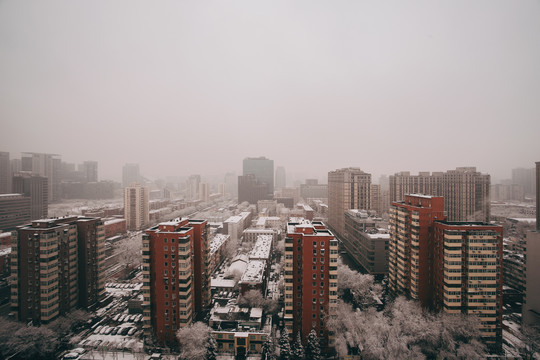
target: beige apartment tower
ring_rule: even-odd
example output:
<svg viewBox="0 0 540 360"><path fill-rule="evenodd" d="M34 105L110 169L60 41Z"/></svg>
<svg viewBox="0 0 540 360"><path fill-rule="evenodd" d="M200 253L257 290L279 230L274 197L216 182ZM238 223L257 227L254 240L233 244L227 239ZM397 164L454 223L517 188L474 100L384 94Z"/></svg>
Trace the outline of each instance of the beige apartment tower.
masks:
<svg viewBox="0 0 540 360"><path fill-rule="evenodd" d="M149 222L149 191L147 187L142 186L139 184L131 184L131 186L126 187L124 190L124 217L125 217L128 230L140 230L147 226Z"/></svg>
<svg viewBox="0 0 540 360"><path fill-rule="evenodd" d="M371 194L371 174L365 173L359 168L354 168L350 167L328 172L328 224L338 235L343 236L344 232L345 216L345 212L351 209L364 209L368 210L372 209L371 202L372 199Z"/></svg>
<svg viewBox="0 0 540 360"><path fill-rule="evenodd" d="M417 175L411 175L410 172L402 172L389 176L390 194L390 202L396 202L403 201L406 194L420 194L444 197L444 202L446 214L449 221L476 221L489 222L490 218L490 175L478 172L475 167L459 167L454 170L450 170L446 172L421 172Z"/></svg>

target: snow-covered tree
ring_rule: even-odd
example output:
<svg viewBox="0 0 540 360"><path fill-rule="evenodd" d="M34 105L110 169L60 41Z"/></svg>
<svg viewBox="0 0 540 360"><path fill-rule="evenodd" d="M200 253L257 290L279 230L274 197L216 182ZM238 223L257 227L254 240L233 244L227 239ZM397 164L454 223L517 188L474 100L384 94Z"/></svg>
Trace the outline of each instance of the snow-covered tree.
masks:
<svg viewBox="0 0 540 360"><path fill-rule="evenodd" d="M383 312L378 312L372 308L364 311L354 310L351 305L341 302L338 307L337 316L329 321L329 328L336 333L335 343L336 351L341 358L347 355L360 355L365 359L413 358L417 359L428 358L464 359L485 358L485 347L480 341L480 334L477 318L458 315L444 314L431 314L425 311L415 302L399 297Z"/></svg>
<svg viewBox="0 0 540 360"><path fill-rule="evenodd" d="M298 332L294 342L293 343L291 347L291 355L293 359L304 359L305 354L303 345L302 344L302 340L300 332Z"/></svg>
<svg viewBox="0 0 540 360"><path fill-rule="evenodd" d="M201 322L196 322L188 326L180 329L175 333L180 345L180 358L187 360L205 360L208 356L212 354L212 347L214 347L214 353L215 351L215 341L212 342L213 335L212 334L212 329L208 326Z"/></svg>
<svg viewBox="0 0 540 360"><path fill-rule="evenodd" d="M286 329L282 330L281 335L279 340L280 356L280 360L287 360L291 359L291 348L288 334L286 330L284 330Z"/></svg>
<svg viewBox="0 0 540 360"><path fill-rule="evenodd" d="M306 359L315 360L320 360L321 358L321 350L319 340L317 336L316 331L312 329L308 336L306 345L305 349L305 353Z"/></svg>
<svg viewBox="0 0 540 360"><path fill-rule="evenodd" d="M274 340L275 334L273 331L266 339L262 347L262 359L265 360L274 360L276 359L275 338Z"/></svg>
<svg viewBox="0 0 540 360"><path fill-rule="evenodd" d="M359 273L340 261L338 263L338 292L341 298L346 300L350 299L355 306L364 309L375 303L375 298L382 298L382 286L376 283L373 276Z"/></svg>

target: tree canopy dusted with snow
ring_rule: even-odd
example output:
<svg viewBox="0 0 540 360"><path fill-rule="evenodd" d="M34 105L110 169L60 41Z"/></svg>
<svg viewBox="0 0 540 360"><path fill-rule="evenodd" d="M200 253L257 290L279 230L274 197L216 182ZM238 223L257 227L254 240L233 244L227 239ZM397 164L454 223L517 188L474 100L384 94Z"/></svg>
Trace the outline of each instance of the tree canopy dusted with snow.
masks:
<svg viewBox="0 0 540 360"><path fill-rule="evenodd" d="M378 312L372 308L364 311L354 310L351 305L341 302L338 307L337 316L329 321L329 328L336 333L335 345L337 353L341 357L348 355L361 355L363 359L468 359L486 358L486 347L479 341L480 335L477 318L443 313L439 314L432 314L422 310L417 303L399 297L383 312Z"/></svg>
<svg viewBox="0 0 540 360"><path fill-rule="evenodd" d="M216 344L212 334L212 329L208 326L201 322L195 322L189 326L182 328L177 331L176 336L179 342L181 351L180 354L180 359L191 360L196 360L215 359L216 355Z"/></svg>
<svg viewBox="0 0 540 360"><path fill-rule="evenodd" d="M302 340L300 332L298 332L294 342L293 343L291 347L291 355L293 359L304 359L305 354L303 345L302 344Z"/></svg>
<svg viewBox="0 0 540 360"><path fill-rule="evenodd" d="M315 360L320 360L321 358L321 350L319 340L315 331L315 330L312 329L308 336L306 345L305 349L306 359Z"/></svg>
<svg viewBox="0 0 540 360"><path fill-rule="evenodd" d="M374 304L377 298L381 298L382 294L382 286L374 282L374 277L371 275L362 274L352 269L340 260L338 262L338 290L340 298L350 300L357 307L364 309Z"/></svg>
<svg viewBox="0 0 540 360"><path fill-rule="evenodd" d="M283 329L280 336L279 343L280 355L279 359L282 360L287 360L291 359L291 348L289 339L289 335L285 329Z"/></svg>

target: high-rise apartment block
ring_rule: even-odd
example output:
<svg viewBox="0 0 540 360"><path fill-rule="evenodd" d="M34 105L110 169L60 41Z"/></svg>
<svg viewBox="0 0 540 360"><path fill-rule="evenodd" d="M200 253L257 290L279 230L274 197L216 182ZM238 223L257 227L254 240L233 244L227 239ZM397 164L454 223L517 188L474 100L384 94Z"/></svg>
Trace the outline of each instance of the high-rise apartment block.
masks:
<svg viewBox="0 0 540 360"><path fill-rule="evenodd" d="M410 175L410 172L403 172L390 176L389 180L390 188L390 198L391 202L398 201L403 201L405 194L421 194L444 197L445 210L449 221L481 221L488 222L490 218L490 175L478 173L475 167L459 167L454 170L450 170L446 172L435 172L431 174L428 172L421 172L417 175Z"/></svg>
<svg viewBox="0 0 540 360"><path fill-rule="evenodd" d="M98 218L74 217L38 220L14 230L12 238L12 277L11 306L13 315L20 321L39 323L47 323L79 306L89 308L97 304L104 292L103 266L105 253L103 222Z"/></svg>
<svg viewBox="0 0 540 360"><path fill-rule="evenodd" d="M29 172L19 172L12 177L12 188L14 193L18 193L30 198L30 220L35 220L49 217L48 216L49 192L48 179L45 177L33 174Z"/></svg>
<svg viewBox="0 0 540 360"><path fill-rule="evenodd" d="M12 193L11 186L11 167L10 156L9 152L0 152L0 194Z"/></svg>
<svg viewBox="0 0 540 360"><path fill-rule="evenodd" d="M15 227L30 221L30 198L19 194L0 194L0 232L15 229Z"/></svg>
<svg viewBox="0 0 540 360"><path fill-rule="evenodd" d="M345 168L334 171L328 172L328 225L341 236L344 232L345 216L346 211L352 209L362 209L371 210L371 174L366 173L358 168Z"/></svg>
<svg viewBox="0 0 540 360"><path fill-rule="evenodd" d="M412 194L404 196L404 201L393 203L390 212L389 277L389 290L395 294L404 294L419 301L423 306L437 309L450 313L474 314L480 318L480 331L486 344L496 347L502 343L502 227L481 222L445 222L444 201L442 197Z"/></svg>
<svg viewBox="0 0 540 360"><path fill-rule="evenodd" d="M538 285L540 282L540 263L538 260L540 256L540 162L536 162L536 230L528 232L526 236L525 265L525 281L526 285L525 300L523 306L523 324L530 326L540 326L540 288Z"/></svg>
<svg viewBox="0 0 540 360"><path fill-rule="evenodd" d="M143 303L144 327L147 335L152 335L161 344L176 344L175 334L178 329L187 326L192 323L196 314L208 306L210 301L209 290L209 266L208 226L206 221L200 220L177 219L172 221L162 223L147 230L143 238Z"/></svg>
<svg viewBox="0 0 540 360"><path fill-rule="evenodd" d="M141 177L139 168L139 164L133 163L128 163L123 166L122 177L122 184L124 188L129 186L133 183L140 183L141 181Z"/></svg>
<svg viewBox="0 0 540 360"><path fill-rule="evenodd" d="M348 255L369 274L388 274L388 249L390 236L387 229L377 229L377 220L369 216L367 212L355 209L345 212L345 231L341 239L344 247Z"/></svg>
<svg viewBox="0 0 540 360"><path fill-rule="evenodd" d="M534 197L535 195L535 168L517 168L512 170L512 184L521 185L523 188L525 196L529 196Z"/></svg>
<svg viewBox="0 0 540 360"><path fill-rule="evenodd" d="M88 182L98 182L98 162L96 161L85 161L82 165L82 169L85 181Z"/></svg>
<svg viewBox="0 0 540 360"><path fill-rule="evenodd" d="M140 230L149 224L149 191L147 187L144 187L139 184L131 184L131 186L126 187L124 190L124 217L126 220L128 230Z"/></svg>
<svg viewBox="0 0 540 360"><path fill-rule="evenodd" d="M393 203L389 213L390 229L389 258L389 289L396 294L405 294L416 300L420 301L423 306L431 306L432 296L430 284L431 268L430 259L434 251L431 239L434 220L444 220L444 198L422 195L405 195L403 202Z"/></svg>
<svg viewBox="0 0 540 360"><path fill-rule="evenodd" d="M284 317L285 327L292 339L299 332L305 340L313 328L321 340L322 347L326 347L331 344L333 339L326 326L327 322L337 311L337 280L338 242L333 235L322 222L312 222L302 219L296 222L289 222L287 226L287 235L285 241L285 310Z"/></svg>
<svg viewBox="0 0 540 360"><path fill-rule="evenodd" d="M259 157L255 158L245 158L243 161L243 176L247 175L252 174L259 183L263 183L268 185L268 194L273 196L274 192L274 161L263 157Z"/></svg>
<svg viewBox="0 0 540 360"><path fill-rule="evenodd" d="M42 176L47 178L48 193L48 203L60 200L60 188L61 178L60 174L61 166L61 162L60 155L53 154L31 153L21 153L21 170L27 172L31 172L32 174Z"/></svg>
<svg viewBox="0 0 540 360"><path fill-rule="evenodd" d="M187 181L187 198L190 200L194 200L199 199L200 194L199 191L199 186L201 182L201 176L199 175L190 175Z"/></svg>

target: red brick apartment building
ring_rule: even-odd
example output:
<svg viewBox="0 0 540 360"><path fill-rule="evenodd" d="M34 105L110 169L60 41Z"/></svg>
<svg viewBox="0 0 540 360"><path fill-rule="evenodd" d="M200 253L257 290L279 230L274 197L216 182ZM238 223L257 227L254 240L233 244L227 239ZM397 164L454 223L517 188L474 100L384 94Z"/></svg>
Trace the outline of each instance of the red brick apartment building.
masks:
<svg viewBox="0 0 540 360"><path fill-rule="evenodd" d="M187 326L192 323L196 313L205 308L209 303L208 241L207 236L208 226L206 220L175 219L171 221L161 223L147 230L143 238L143 300L144 327L147 334L152 335L161 344L176 345L175 333L179 328Z"/></svg>
<svg viewBox="0 0 540 360"><path fill-rule="evenodd" d="M287 228L287 236L285 242L285 312L284 316L285 326L292 338L300 331L304 341L313 328L321 339L321 344L323 348L332 343L332 337L326 327L327 319L337 311L337 276L338 242L322 222L312 222L308 220L302 220L298 222L289 222Z"/></svg>
<svg viewBox="0 0 540 360"><path fill-rule="evenodd" d="M498 347L502 342L502 244L503 230L501 226L480 222L445 222L444 201L441 197L412 194L405 196L403 202L394 202L390 210L389 277L389 289L395 294L403 294L419 301L424 306L456 314L460 313L479 316L481 323L480 328L484 342L489 346Z"/></svg>

